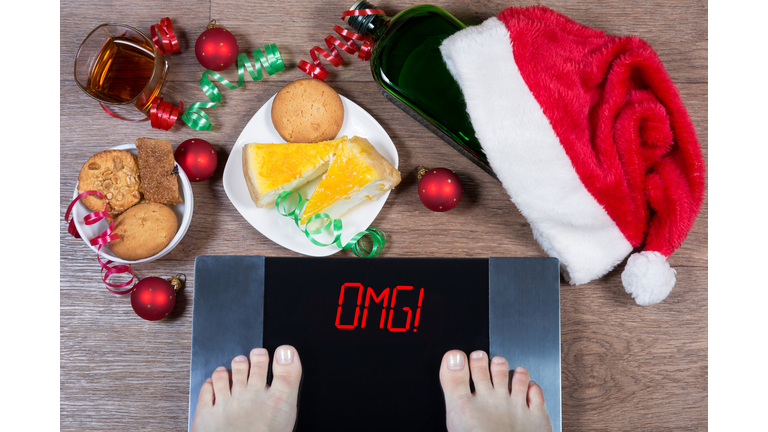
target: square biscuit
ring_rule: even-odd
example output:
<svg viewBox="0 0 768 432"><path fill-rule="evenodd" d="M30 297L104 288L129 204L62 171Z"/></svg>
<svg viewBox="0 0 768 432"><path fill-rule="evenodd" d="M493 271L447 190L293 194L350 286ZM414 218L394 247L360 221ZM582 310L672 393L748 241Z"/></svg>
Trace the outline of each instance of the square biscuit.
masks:
<svg viewBox="0 0 768 432"><path fill-rule="evenodd" d="M138 158L138 167L142 190L146 199L152 202L174 205L182 202L178 189L178 175L174 172L175 162L172 145L168 142L149 138L137 138L136 143Z"/></svg>

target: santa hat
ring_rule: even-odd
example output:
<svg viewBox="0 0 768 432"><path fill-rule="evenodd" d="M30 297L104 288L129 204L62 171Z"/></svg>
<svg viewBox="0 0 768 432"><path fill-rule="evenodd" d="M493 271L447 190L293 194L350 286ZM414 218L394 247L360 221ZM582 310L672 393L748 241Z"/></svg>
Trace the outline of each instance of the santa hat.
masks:
<svg viewBox="0 0 768 432"><path fill-rule="evenodd" d="M658 303L668 295L675 283L675 273L666 259L683 241L692 226L703 201L705 176L703 159L694 128L675 87L652 48L638 37L615 37L577 23L543 6L509 9L477 26L464 29L446 39L441 47L443 58L462 90L473 127L493 169L513 201L531 225L535 238L548 254L559 259L564 276L571 285L584 284L609 272L637 247L644 245L644 251L631 255L621 278L626 291L641 305Z"/></svg>

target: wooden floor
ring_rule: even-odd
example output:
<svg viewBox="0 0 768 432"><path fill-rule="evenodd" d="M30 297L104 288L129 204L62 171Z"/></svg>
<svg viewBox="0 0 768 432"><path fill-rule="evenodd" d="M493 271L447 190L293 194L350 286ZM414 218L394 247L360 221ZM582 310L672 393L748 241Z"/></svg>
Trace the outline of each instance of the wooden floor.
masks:
<svg viewBox="0 0 768 432"><path fill-rule="evenodd" d="M255 111L284 84L306 76L294 66L328 35L354 0L322 2L221 0L173 2L154 0L61 0L60 61L61 115L61 285L60 336L61 340L60 423L65 431L158 431L185 430L187 423L194 257L203 254L297 255L275 244L253 229L228 201L222 185L222 171L234 141ZM623 292L620 279L623 264L599 280L575 288L562 283L562 376L563 430L602 430L702 431L707 429L707 337L708 207L706 201L686 242L669 260L677 272L677 286L662 304L641 308ZM191 227L180 245L162 260L134 267L138 277L186 274L189 282L170 318L151 323L138 318L131 309L129 298L110 294L102 283L95 255L81 241L68 235L62 216L72 197L80 167L91 154L144 136L166 139L175 145L196 136L210 141L219 151L219 169L210 180L193 184L195 208ZM509 199L502 186L385 99L374 86L368 64L344 53L345 66L331 69L327 83L371 113L388 132L398 148L403 179L373 224L389 235L384 257L445 257L544 256L527 223ZM178 125L168 132L151 130L148 123L128 123L111 118L78 89L73 79L73 60L80 42L94 27L105 22L122 22L146 31L162 17L170 16L181 42L181 52L167 56L170 69L165 99L189 103L205 100L197 82L203 69L193 54L194 42L212 17L237 37L242 53L276 42L288 69L260 82L247 81L241 90L223 89L224 103L209 112L215 125L213 132L200 133ZM639 35L657 50L679 91L695 125L707 158L708 53L706 0L678 0L661 2L576 0L543 2L581 23L618 35ZM416 188L416 165L449 167L458 173L466 188L459 207L445 214L431 213L419 203ZM528 4L520 1L435 1L466 24L477 24L508 6ZM373 2L390 15L420 2L403 0Z"/></svg>

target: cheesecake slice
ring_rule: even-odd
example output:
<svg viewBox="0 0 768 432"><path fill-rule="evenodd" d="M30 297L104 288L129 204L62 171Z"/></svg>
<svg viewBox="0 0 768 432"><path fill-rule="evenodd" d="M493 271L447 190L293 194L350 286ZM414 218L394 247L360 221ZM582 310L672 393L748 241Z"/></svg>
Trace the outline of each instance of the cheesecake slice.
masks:
<svg viewBox="0 0 768 432"><path fill-rule="evenodd" d="M400 173L371 145L367 139L355 136L348 140L344 140L336 150L327 171L311 196L304 209L301 220L301 225L306 224L310 217L319 213L326 213L333 219L342 217L361 204L367 202L372 201L382 194L398 185L401 179Z"/></svg>
<svg viewBox="0 0 768 432"><path fill-rule="evenodd" d="M346 137L317 143L248 144L243 147L243 171L248 189L253 202L260 208L266 208L274 205L277 197L283 191L295 190L326 172L333 154Z"/></svg>

